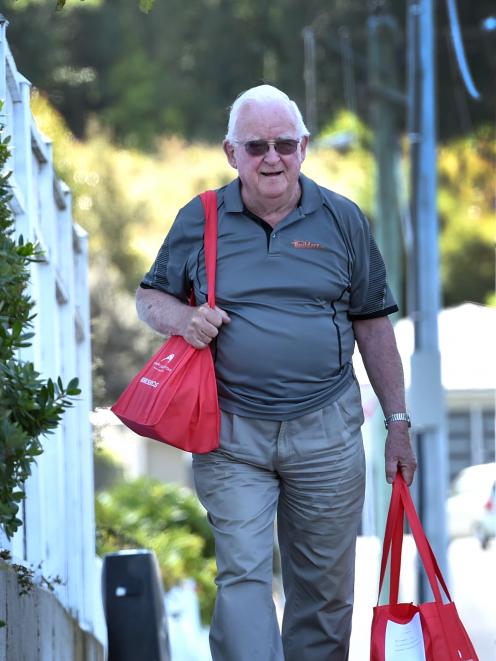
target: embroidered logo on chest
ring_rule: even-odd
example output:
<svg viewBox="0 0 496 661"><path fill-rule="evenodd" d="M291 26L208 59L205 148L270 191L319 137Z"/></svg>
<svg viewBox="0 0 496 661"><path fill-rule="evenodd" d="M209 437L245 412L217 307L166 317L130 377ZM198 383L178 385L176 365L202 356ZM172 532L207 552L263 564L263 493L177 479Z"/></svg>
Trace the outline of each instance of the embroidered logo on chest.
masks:
<svg viewBox="0 0 496 661"><path fill-rule="evenodd" d="M301 249L321 249L322 245L320 243L303 240L293 240L291 244L294 248Z"/></svg>

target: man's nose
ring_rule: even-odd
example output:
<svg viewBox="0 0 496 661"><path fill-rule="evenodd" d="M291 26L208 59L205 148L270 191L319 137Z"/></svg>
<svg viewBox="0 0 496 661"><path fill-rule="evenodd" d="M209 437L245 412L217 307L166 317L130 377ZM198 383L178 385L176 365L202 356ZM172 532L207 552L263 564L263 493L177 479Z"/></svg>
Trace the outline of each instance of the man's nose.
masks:
<svg viewBox="0 0 496 661"><path fill-rule="evenodd" d="M280 156L278 152L276 150L275 145L271 144L268 145L269 149L265 155L264 160L269 163L274 163L280 160Z"/></svg>

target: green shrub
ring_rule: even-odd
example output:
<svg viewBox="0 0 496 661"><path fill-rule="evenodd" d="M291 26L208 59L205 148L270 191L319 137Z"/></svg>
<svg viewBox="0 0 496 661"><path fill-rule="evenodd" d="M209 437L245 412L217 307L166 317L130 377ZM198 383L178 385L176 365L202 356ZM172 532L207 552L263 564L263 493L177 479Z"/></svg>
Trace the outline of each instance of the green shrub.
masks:
<svg viewBox="0 0 496 661"><path fill-rule="evenodd" d="M157 556L165 589L169 589L187 578L193 578L196 583L203 622L210 622L215 598L215 586L214 581L216 570L214 540L208 524L205 512L193 494L186 488L159 482L145 477L118 484L96 496L97 552L101 555L123 549L144 548L153 550Z"/></svg>

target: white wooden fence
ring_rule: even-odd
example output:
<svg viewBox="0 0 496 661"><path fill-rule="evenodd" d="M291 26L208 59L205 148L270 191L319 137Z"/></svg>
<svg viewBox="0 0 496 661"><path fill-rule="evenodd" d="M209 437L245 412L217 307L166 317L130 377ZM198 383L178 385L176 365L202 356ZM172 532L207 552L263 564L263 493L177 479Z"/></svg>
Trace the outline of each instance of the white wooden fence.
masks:
<svg viewBox="0 0 496 661"><path fill-rule="evenodd" d="M74 408L66 412L58 430L43 441L44 452L39 458L27 483L27 495L22 516L24 524L10 542L0 531L0 547L10 549L15 561L36 567L41 563L41 573L46 577L59 575L64 584L56 588L57 597L82 628L93 633L102 641L104 628L100 597L98 561L95 554L92 441L89 414L91 407L91 372L87 234L73 222L71 212L71 191L54 175L51 144L38 131L30 110L30 84L17 70L6 39L7 22L0 14L0 97L4 103L0 122L4 127L4 135L11 135L11 181L13 188L12 206L15 216L16 233L40 244L45 253L45 261L32 265L31 295L36 303L34 325L35 337L31 347L22 351L21 359L34 361L36 369L46 378L60 376L65 384L74 376L79 377L82 394Z"/></svg>

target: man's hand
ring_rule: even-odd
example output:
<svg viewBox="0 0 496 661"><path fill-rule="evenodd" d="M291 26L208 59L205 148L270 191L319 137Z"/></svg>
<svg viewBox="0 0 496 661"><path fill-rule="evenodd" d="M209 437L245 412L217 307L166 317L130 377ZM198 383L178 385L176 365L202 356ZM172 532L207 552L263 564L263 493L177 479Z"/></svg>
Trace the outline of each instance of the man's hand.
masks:
<svg viewBox="0 0 496 661"><path fill-rule="evenodd" d="M188 343L198 349L203 349L218 335L220 326L225 323L230 323L230 319L227 313L218 307L212 308L206 303L201 306L189 308L180 333Z"/></svg>
<svg viewBox="0 0 496 661"><path fill-rule="evenodd" d="M399 469L407 485L411 485L417 465L416 457L412 449L407 425L403 422L390 422L385 447L385 465L386 479L388 483L392 483Z"/></svg>

